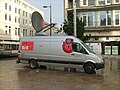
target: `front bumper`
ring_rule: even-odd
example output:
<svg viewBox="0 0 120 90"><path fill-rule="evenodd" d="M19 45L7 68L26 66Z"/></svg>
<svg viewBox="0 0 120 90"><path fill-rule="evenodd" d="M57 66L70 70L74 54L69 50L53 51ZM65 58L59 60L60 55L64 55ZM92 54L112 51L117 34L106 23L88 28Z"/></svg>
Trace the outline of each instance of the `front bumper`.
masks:
<svg viewBox="0 0 120 90"><path fill-rule="evenodd" d="M96 63L95 66L97 70L105 67L105 63L104 62L102 63Z"/></svg>

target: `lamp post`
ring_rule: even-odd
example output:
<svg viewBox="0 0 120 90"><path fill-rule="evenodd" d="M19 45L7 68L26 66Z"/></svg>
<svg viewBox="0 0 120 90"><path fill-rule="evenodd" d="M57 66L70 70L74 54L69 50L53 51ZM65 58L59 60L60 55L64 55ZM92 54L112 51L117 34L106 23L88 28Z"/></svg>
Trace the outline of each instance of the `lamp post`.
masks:
<svg viewBox="0 0 120 90"><path fill-rule="evenodd" d="M43 6L43 8L50 8L50 25L52 22L52 13L51 2L49 6ZM51 24L50 26L50 37L52 35Z"/></svg>
<svg viewBox="0 0 120 90"><path fill-rule="evenodd" d="M73 4L74 14L74 36L76 37L77 36L76 29L76 0L73 0Z"/></svg>

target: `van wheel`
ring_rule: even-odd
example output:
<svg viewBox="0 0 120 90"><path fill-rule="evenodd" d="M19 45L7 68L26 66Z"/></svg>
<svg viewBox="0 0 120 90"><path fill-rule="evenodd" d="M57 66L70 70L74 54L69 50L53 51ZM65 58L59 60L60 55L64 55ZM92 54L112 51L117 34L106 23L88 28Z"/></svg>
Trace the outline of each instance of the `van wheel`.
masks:
<svg viewBox="0 0 120 90"><path fill-rule="evenodd" d="M31 60L29 63L29 67L32 69L34 69L38 67L38 64L36 60Z"/></svg>
<svg viewBox="0 0 120 90"><path fill-rule="evenodd" d="M95 73L95 68L94 64L90 63L86 63L83 67L85 72L88 74L92 74Z"/></svg>

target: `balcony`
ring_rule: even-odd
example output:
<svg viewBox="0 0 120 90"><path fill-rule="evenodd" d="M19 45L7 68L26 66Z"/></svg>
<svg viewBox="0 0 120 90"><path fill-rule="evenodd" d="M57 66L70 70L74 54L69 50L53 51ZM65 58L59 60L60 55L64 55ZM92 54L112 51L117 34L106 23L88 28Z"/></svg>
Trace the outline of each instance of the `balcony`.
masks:
<svg viewBox="0 0 120 90"><path fill-rule="evenodd" d="M111 5L107 5L95 6L77 6L76 9L78 11L99 11L102 10L100 11L105 10L112 10L117 9L115 10L120 9L120 4L109 4ZM73 9L72 2L69 6L70 7L65 9L68 11L73 11Z"/></svg>
<svg viewBox="0 0 120 90"><path fill-rule="evenodd" d="M113 30L118 31L120 31L120 26L100 26L96 27L85 27L85 30L88 31L105 31L109 30L110 31L115 31Z"/></svg>

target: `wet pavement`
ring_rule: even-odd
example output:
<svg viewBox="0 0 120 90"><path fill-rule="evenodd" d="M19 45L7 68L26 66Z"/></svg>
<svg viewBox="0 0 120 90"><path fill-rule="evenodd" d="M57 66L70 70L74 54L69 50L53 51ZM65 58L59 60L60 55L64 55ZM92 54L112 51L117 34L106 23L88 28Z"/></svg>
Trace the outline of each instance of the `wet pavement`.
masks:
<svg viewBox="0 0 120 90"><path fill-rule="evenodd" d="M53 68L45 69L41 69L39 68L34 70L29 68L28 65L24 64L16 64L16 59L18 58L0 58L0 90L120 90L120 56L104 56L105 60L105 68L96 72L96 74L87 74L83 71L82 67L81 69L76 71L77 72L69 71L64 71L64 69Z"/></svg>

